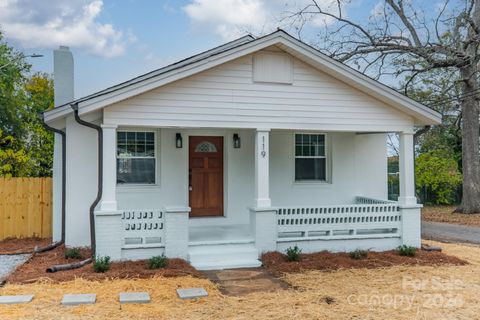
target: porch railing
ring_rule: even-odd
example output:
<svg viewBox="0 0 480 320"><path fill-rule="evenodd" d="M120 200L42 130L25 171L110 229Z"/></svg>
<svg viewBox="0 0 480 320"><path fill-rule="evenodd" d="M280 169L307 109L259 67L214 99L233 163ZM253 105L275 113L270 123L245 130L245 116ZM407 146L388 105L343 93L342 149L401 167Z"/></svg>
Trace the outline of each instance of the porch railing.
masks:
<svg viewBox="0 0 480 320"><path fill-rule="evenodd" d="M123 231L123 245L126 247L132 247L139 246L143 247L156 246L160 246L164 245L165 239L165 223L164 212L160 210L133 210L129 211L123 211L122 215Z"/></svg>
<svg viewBox="0 0 480 320"><path fill-rule="evenodd" d="M346 205L319 206L311 207L282 207L277 209L278 237L278 241L336 239L374 238L385 237L401 237L401 214L397 203L391 201L374 199L365 197L356 197L356 204Z"/></svg>

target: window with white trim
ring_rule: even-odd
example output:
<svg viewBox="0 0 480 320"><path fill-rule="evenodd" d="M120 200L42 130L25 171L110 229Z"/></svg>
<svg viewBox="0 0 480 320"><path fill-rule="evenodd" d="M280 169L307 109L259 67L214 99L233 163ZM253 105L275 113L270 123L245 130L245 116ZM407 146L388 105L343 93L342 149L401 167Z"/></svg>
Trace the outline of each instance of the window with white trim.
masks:
<svg viewBox="0 0 480 320"><path fill-rule="evenodd" d="M326 140L324 134L302 134L295 134L295 181L327 181L326 151Z"/></svg>
<svg viewBox="0 0 480 320"><path fill-rule="evenodd" d="M155 132L131 131L117 131L117 183L122 184L155 184L156 159L155 156Z"/></svg>

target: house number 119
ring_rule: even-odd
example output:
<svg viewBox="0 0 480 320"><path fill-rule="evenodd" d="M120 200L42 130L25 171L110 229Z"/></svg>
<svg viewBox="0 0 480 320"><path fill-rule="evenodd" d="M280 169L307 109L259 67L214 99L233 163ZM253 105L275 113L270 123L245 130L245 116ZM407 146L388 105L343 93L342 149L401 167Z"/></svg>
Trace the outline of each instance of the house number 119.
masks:
<svg viewBox="0 0 480 320"><path fill-rule="evenodd" d="M264 159L266 157L265 144L265 138L263 135L262 140L262 149L261 154Z"/></svg>

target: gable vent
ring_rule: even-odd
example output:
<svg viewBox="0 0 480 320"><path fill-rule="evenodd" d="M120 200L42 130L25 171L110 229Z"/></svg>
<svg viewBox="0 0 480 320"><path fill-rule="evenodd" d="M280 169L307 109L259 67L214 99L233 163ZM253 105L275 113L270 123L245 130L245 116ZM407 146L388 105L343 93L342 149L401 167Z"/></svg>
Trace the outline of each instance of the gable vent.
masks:
<svg viewBox="0 0 480 320"><path fill-rule="evenodd" d="M280 83L287 84L293 84L293 61L290 55L278 52L259 52L254 56L253 65L254 63L253 72L253 81L256 82Z"/></svg>

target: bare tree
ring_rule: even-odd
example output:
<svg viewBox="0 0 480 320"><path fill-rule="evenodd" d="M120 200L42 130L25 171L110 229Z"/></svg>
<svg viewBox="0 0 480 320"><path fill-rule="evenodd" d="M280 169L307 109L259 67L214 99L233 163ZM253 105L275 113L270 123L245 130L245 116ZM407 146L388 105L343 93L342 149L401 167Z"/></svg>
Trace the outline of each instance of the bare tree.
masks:
<svg viewBox="0 0 480 320"><path fill-rule="evenodd" d="M458 76L456 84L460 89L460 93L456 98L461 108L462 131L463 200L457 211L465 213L480 212L479 112L478 102L480 87L478 74L480 35L480 0L444 0L441 6L431 1L384 0L383 5L378 5L367 21L356 21L344 15L343 11L347 0L337 0L334 8L326 8L321 1L311 0L311 3L295 12L291 12L287 18L291 19L297 27L300 35L307 21L323 19L330 21L319 35L319 41L315 45L334 58L353 66L368 74L372 74L378 77L387 74L391 76L409 75L405 88L407 94L409 85L414 82L416 77L433 70L440 69L451 73L453 78Z"/></svg>

